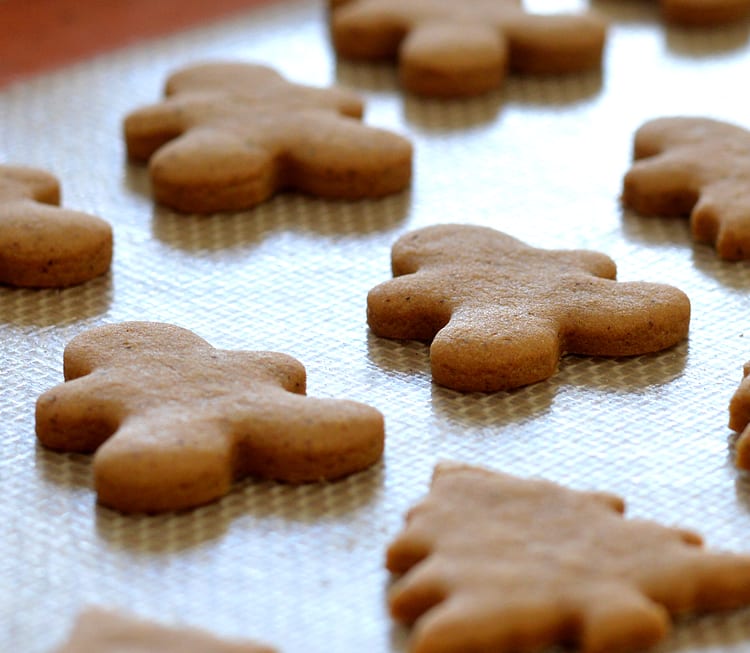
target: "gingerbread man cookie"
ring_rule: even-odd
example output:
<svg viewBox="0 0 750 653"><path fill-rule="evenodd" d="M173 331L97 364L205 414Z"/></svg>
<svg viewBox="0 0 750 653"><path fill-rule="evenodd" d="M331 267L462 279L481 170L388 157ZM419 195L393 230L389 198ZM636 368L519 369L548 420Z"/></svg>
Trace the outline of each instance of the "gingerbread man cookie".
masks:
<svg viewBox="0 0 750 653"><path fill-rule="evenodd" d="M750 361L743 365L743 379L731 399L729 406L729 428L740 434L735 444L736 456L735 463L740 469L750 470L750 428L747 427L750 423Z"/></svg>
<svg viewBox="0 0 750 653"><path fill-rule="evenodd" d="M73 338L64 351L64 383L44 393L36 403L36 432L41 443L52 450L94 453L94 480L99 502L124 512L157 512L193 507L226 495L233 481L249 475L295 483L336 479L367 468L381 458L384 441L383 416L374 408L351 401L305 397L305 370L301 363L286 354L257 351L218 350L190 331L164 323L128 322L95 328Z"/></svg>
<svg viewBox="0 0 750 653"><path fill-rule="evenodd" d="M705 118L671 117L648 121L636 131L634 142L634 163L625 176L622 199L624 205L643 215L674 216L689 216L694 241L715 245L718 255L725 260L750 259L750 196L747 191L750 181L750 132L738 126Z"/></svg>
<svg viewBox="0 0 750 653"><path fill-rule="evenodd" d="M111 226L99 217L76 211L60 208L60 184L54 176L44 171L26 167L0 165L0 283L21 287L64 287L81 283L106 273L111 266L113 238Z"/></svg>
<svg viewBox="0 0 750 653"><path fill-rule="evenodd" d="M539 651L556 644L574 645L584 653L639 652L663 639L669 630L671 615L736 608L750 603L750 556L704 551L700 535L643 520L623 519L624 503L619 497L607 493L575 491L544 480L526 480L480 468L444 463L436 468L429 495L408 513L406 526L387 550L387 569L400 576L389 593L390 610L396 619L414 625L410 649L414 653L462 653L466 651L514 652Z"/></svg>
<svg viewBox="0 0 750 653"><path fill-rule="evenodd" d="M366 60L398 60L400 81L406 90L423 96L454 97L478 95L500 87L507 71L534 74L560 74L590 70L600 67L606 34L606 24L595 14L532 14L525 11L519 0L386 0L333 0L331 10L331 33L335 50L341 57Z"/></svg>
<svg viewBox="0 0 750 653"><path fill-rule="evenodd" d="M411 177L412 146L406 139L391 132L366 126L360 120L364 106L357 95L339 88L317 88L290 83L266 66L225 62L190 66L171 75L166 84L166 100L130 113L123 124L129 159L140 162L148 161L153 193L158 202L179 211L204 213L252 208L281 190L291 189L326 198L352 199L373 198L398 192L408 187Z"/></svg>
<svg viewBox="0 0 750 653"><path fill-rule="evenodd" d="M617 283L615 263L604 254L580 250L546 250L534 248L491 228L465 225L438 225L407 233L397 240L392 249L393 279L373 288L368 295L368 322L373 333L386 338L431 341L430 354L433 380L439 384L462 391L495 391L518 387L548 378L555 372L561 355L568 353L596 356L629 356L653 352L675 345L687 336L690 316L690 302L682 291L667 285L642 282Z"/></svg>
<svg viewBox="0 0 750 653"><path fill-rule="evenodd" d="M167 627L132 616L98 608L88 608L80 614L66 643L53 653L275 653L273 648L251 642L233 642L221 640L206 632L195 628Z"/></svg>

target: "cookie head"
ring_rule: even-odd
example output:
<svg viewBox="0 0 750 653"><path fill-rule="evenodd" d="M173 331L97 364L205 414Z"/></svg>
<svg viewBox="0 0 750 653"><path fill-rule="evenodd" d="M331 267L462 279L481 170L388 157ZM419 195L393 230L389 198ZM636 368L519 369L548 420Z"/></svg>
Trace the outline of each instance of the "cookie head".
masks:
<svg viewBox="0 0 750 653"><path fill-rule="evenodd" d="M672 217L689 216L692 235L695 241L714 245L720 257L727 260L750 260L750 194L746 191L750 185L750 131L734 125L706 118L669 117L648 121L636 131L634 142L634 163L624 178L622 201L624 206L644 215Z"/></svg>
<svg viewBox="0 0 750 653"><path fill-rule="evenodd" d="M60 186L57 178L47 172L33 168L13 166L0 166L0 283L21 287L65 287L85 282L106 273L111 266L113 239L111 226L99 217L60 207Z"/></svg>
<svg viewBox="0 0 750 653"><path fill-rule="evenodd" d="M539 15L526 12L518 0L413 0L409 3L398 0L331 0L331 33L336 53L345 58L368 60L397 60L402 84L405 89L420 95L440 97L456 97L477 95L497 88L501 85L508 70L533 74L560 74L590 70L600 66L606 33L605 23L593 14Z"/></svg>
<svg viewBox="0 0 750 653"><path fill-rule="evenodd" d="M166 82L166 98L158 104L136 110L125 118L124 131L129 158L137 162L148 162L153 194L159 202L178 211L203 213L248 209L266 200L278 191L295 190L321 197L351 200L383 196L404 190L411 181L412 145L404 138L386 130L366 126L360 121L364 106L357 95L339 88L317 88L290 83L269 67L249 64L225 62L195 65L172 74Z"/></svg>
<svg viewBox="0 0 750 653"><path fill-rule="evenodd" d="M386 565L398 577L389 592L390 611L396 619L413 626L410 650L414 653L462 653L468 650L519 653L539 651L558 644L573 646L584 653L639 652L665 638L673 615L736 608L750 603L750 556L705 551L697 534L648 521L623 518L624 502L613 494L572 490L548 481L523 479L467 465L447 463L437 466L428 496L408 512L406 526L388 547Z"/></svg>
<svg viewBox="0 0 750 653"><path fill-rule="evenodd" d="M249 475L294 483L337 479L373 465L382 455L384 440L383 417L377 410L354 401L310 398L305 395L305 368L295 359L282 353L217 350L192 332L172 325L146 322L131 322L97 327L74 338L64 352L64 383L44 393L36 403L36 434L44 446L58 451L94 452L93 472L99 502L124 512L156 512L188 508L220 498L230 490L233 481Z"/></svg>
<svg viewBox="0 0 750 653"><path fill-rule="evenodd" d="M680 342L687 336L691 306L685 294L671 286L642 282L616 283L614 262L603 254L581 250L545 250L531 247L504 233L489 228L466 225L436 225L405 234L392 247L393 278L372 289L368 296L368 322L374 334L387 338L429 341L433 381L463 391L496 391L518 387L545 379L554 374L561 356L566 353L596 356L630 356L658 351Z"/></svg>

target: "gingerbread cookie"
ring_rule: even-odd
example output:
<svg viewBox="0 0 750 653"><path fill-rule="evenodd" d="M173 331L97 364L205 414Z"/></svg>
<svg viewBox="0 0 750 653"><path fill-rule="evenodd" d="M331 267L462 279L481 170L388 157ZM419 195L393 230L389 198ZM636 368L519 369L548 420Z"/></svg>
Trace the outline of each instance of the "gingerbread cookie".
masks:
<svg viewBox="0 0 750 653"><path fill-rule="evenodd" d="M74 338L64 350L64 375L66 382L44 393L36 403L36 430L40 442L55 451L96 452L93 464L94 480L99 502L124 512L157 512L194 507L226 495L233 481L249 475L295 483L336 479L367 468L380 459L384 442L383 416L374 408L351 401L305 397L305 370L301 363L286 354L257 351L218 350L190 331L164 323L128 322L95 328Z"/></svg>
<svg viewBox="0 0 750 653"><path fill-rule="evenodd" d="M136 617L98 608L88 608L80 614L67 642L53 653L274 653L274 649L252 642L232 642L220 640L208 633L198 629L186 627L168 627L146 621Z"/></svg>
<svg viewBox="0 0 750 653"><path fill-rule="evenodd" d="M697 27L708 27L738 22L750 16L750 0L660 0L660 5L663 16L667 22L677 25Z"/></svg>
<svg viewBox="0 0 750 653"><path fill-rule="evenodd" d="M518 0L412 0L408 3L401 0L331 0L331 33L335 51L342 57L363 60L398 60L400 81L405 89L419 95L439 97L456 97L478 95L500 87L508 71L531 74L563 74L600 68L606 33L605 22L593 13L577 14L533 14L526 12Z"/></svg>
<svg viewBox="0 0 750 653"><path fill-rule="evenodd" d="M640 651L664 638L670 626L670 615L735 608L750 603L750 555L706 552L697 533L662 526L650 521L623 518L624 504L619 497L605 493L575 491L544 480L527 480L466 465L444 464L437 466L428 496L408 514L406 527L387 550L387 569L401 575L389 593L390 610L397 620L414 625L410 649L415 653L462 653L466 651L514 652L537 651L556 644L573 645L585 653Z"/></svg>
<svg viewBox="0 0 750 653"><path fill-rule="evenodd" d="M44 171L26 167L0 165L0 283L21 287L64 287L81 283L106 273L110 268L113 244L112 230L109 224L100 218L81 212L60 208L60 184L54 176Z"/></svg>
<svg viewBox="0 0 750 653"><path fill-rule="evenodd" d="M247 209L261 203L280 190L291 189L326 198L354 199L379 197L401 191L409 185L411 176L412 146L406 139L386 130L365 126L360 120L364 106L357 95L339 88L316 88L289 83L276 72L265 66L229 62L195 65L172 74L166 84L166 100L135 111L125 118L124 129L128 155L133 161L148 162L153 194L159 202L178 211L203 213Z"/></svg>
<svg viewBox="0 0 750 653"><path fill-rule="evenodd" d="M727 260L750 259L750 195L746 192L750 181L750 132L738 126L705 118L671 117L649 121L636 131L634 143L634 163L625 176L622 199L624 205L643 215L674 216L689 216L693 238L698 242L714 244L720 257Z"/></svg>
<svg viewBox="0 0 750 653"><path fill-rule="evenodd" d="M743 365L743 379L731 399L729 406L729 428L740 434L735 445L736 455L735 464L742 469L750 470L750 430L748 426L750 422L750 361Z"/></svg>
<svg viewBox="0 0 750 653"><path fill-rule="evenodd" d="M397 240L392 249L392 270L395 278L372 289L368 296L368 322L373 333L386 338L431 341L430 354L433 379L439 384L462 391L495 391L518 387L548 378L554 373L563 353L597 356L629 356L653 352L675 345L687 336L690 316L690 300L679 290L667 285L642 282L617 283L615 263L603 254L580 250L544 250L531 247L505 234L485 227L462 225L438 225L407 233Z"/></svg>

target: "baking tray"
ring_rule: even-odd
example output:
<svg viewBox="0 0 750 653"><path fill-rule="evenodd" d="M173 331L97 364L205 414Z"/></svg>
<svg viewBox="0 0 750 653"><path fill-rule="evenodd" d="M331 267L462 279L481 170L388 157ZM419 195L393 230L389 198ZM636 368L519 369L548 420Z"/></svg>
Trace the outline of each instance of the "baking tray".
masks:
<svg viewBox="0 0 750 653"><path fill-rule="evenodd" d="M38 291L0 288L0 444L0 650L45 653L64 639L78 611L87 604L119 608L168 624L191 624L227 637L256 638L289 653L404 650L408 632L387 616L384 552L409 506L425 494L435 461L453 459L625 496L631 514L701 531L712 548L748 550L750 486L733 465L726 407L750 355L749 264L721 262L709 246L692 244L685 220L640 217L622 210L618 198L635 128L650 118L674 114L708 116L750 126L743 96L750 68L748 25L706 31L665 28L652 3L595 3L612 21L603 72L553 79L511 77L502 90L478 99L445 102L401 96L390 66L336 62L328 42L324 7L317 2L284 1L245 12L233 18L93 59L1 90L0 160L48 168L63 180L65 205L106 217L115 227L115 258L110 275L71 289ZM379 408L386 416L387 444L382 464L340 482L296 487L247 479L222 501L182 514L127 517L95 504L88 456L51 453L39 447L34 436L34 403L39 394L62 380L62 350L71 337L96 325L133 319L161 320L189 328L221 348L287 351L307 365L310 396L353 398ZM597 249L617 261L619 279L668 282L688 292L694 308L689 341L659 354L614 360L567 356L552 379L510 392L465 395L431 384L427 346L381 340L368 332L364 311L367 290L390 276L389 246L404 231L444 221L491 225L538 247ZM248 212L202 217L179 215L152 205L145 170L125 162L121 121L129 110L158 99L167 72L194 61L219 57L269 63L295 81L324 85L336 80L359 89L367 101L367 122L406 134L416 144L415 175L411 191L378 201L332 202L288 193ZM741 651L750 644L750 610L681 621L662 651Z"/></svg>

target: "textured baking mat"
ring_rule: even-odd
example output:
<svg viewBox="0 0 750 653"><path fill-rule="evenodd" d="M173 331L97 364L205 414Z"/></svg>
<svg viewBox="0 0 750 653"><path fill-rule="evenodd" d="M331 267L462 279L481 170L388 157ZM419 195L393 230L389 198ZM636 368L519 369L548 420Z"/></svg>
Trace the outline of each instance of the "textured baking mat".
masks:
<svg viewBox="0 0 750 653"><path fill-rule="evenodd" d="M710 247L692 244L684 220L647 219L622 211L618 199L622 176L629 164L632 133L645 119L668 114L705 115L749 125L743 95L750 63L747 25L708 32L664 29L650 3L596 3L613 20L603 73L559 79L509 79L503 91L470 101L440 102L401 97L389 67L336 63L328 45L323 6L315 2L283 2L253 10L227 21L113 53L0 91L0 160L50 168L62 178L66 205L100 214L114 224L117 253L108 277L62 291L0 289L0 444L0 651L44 653L64 638L78 610L86 604L121 607L160 621L204 627L224 636L258 638L288 653L402 652L407 632L389 621L385 600L389 578L383 567L385 546L401 526L404 511L425 493L434 462L451 458L625 495L632 514L700 530L714 548L750 550L750 485L733 467L726 408L750 353L750 266L719 261ZM309 369L309 395L358 399L378 407L386 415L387 447L382 465L338 483L297 487L247 480L219 503L182 514L151 517L125 516L95 505L88 456L47 453L35 443L33 413L36 396L62 379L62 350L69 338L95 325L131 319L161 320L189 328L219 347L278 350L297 356ZM389 246L400 233L427 224L456 221L494 226L539 247L596 248L617 260L620 279L670 282L687 291L693 304L690 341L661 354L618 360L567 357L551 380L505 394L460 394L431 384L426 346L380 340L367 332L364 301L369 288L389 277ZM368 102L367 121L408 134L417 147L412 191L379 201L343 204L287 194L249 212L203 217L176 215L151 204L145 170L126 164L120 132L122 118L130 109L158 98L166 72L197 59L228 58L269 62L292 79L320 85L337 80L360 89ZM744 651L750 644L750 611L682 621L661 651Z"/></svg>

